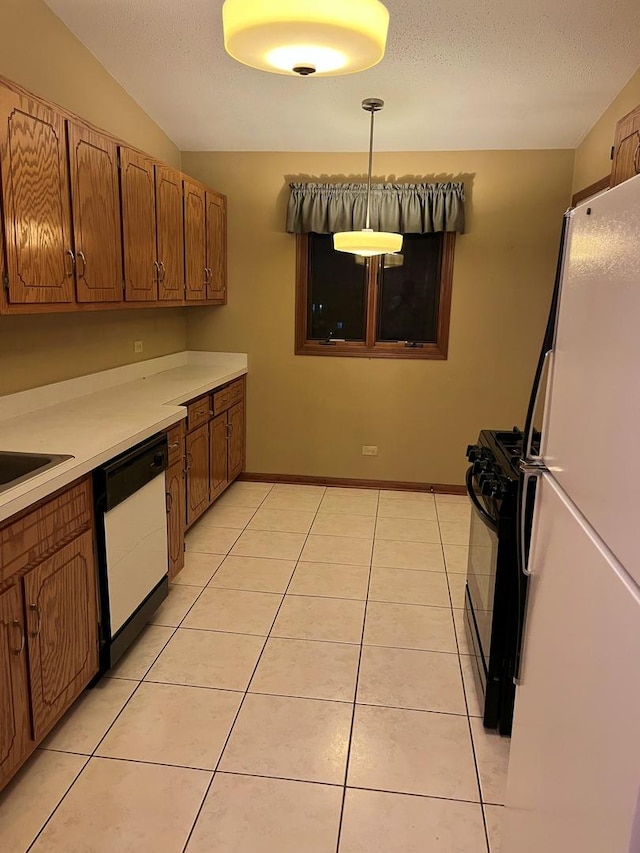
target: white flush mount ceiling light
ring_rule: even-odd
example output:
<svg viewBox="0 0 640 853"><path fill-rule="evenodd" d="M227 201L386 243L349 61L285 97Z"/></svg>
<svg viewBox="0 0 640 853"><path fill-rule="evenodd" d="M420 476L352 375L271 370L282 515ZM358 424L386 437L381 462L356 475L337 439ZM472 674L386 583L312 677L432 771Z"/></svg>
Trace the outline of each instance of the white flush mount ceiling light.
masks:
<svg viewBox="0 0 640 853"><path fill-rule="evenodd" d="M374 98L369 98L362 101L362 108L371 114L366 214L366 221L365 228L359 231L343 232L335 232L334 237L334 250L346 252L365 257L390 254L397 252L402 248L403 238L401 234L387 232L373 231L370 226L370 213L373 149L374 117L375 113L383 108L384 101Z"/></svg>
<svg viewBox="0 0 640 853"><path fill-rule="evenodd" d="M294 76L331 76L358 72L376 65L384 57L389 18L388 9L378 0L225 0L222 11L225 50L235 59L256 69Z"/></svg>

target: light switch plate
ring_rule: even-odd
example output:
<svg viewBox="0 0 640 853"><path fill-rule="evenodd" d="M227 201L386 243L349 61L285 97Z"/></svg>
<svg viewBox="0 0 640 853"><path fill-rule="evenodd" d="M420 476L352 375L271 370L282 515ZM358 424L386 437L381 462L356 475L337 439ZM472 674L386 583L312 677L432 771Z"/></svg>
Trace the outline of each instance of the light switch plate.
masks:
<svg viewBox="0 0 640 853"><path fill-rule="evenodd" d="M368 446L364 445L362 448L362 455L367 456L378 456L378 446Z"/></svg>
<svg viewBox="0 0 640 853"><path fill-rule="evenodd" d="M139 354L143 353L143 341L139 340L135 341L134 342L134 352L135 354Z"/></svg>

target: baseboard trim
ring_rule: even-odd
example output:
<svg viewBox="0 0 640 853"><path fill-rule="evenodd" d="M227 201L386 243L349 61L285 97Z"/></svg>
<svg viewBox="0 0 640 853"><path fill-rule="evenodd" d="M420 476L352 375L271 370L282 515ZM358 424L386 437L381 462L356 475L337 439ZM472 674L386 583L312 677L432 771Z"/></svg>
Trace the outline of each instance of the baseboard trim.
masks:
<svg viewBox="0 0 640 853"><path fill-rule="evenodd" d="M379 489L405 491L414 491L456 495L466 495L466 490L464 486L445 484L436 484L400 481L373 480L295 475L245 472L238 477L239 481L285 483L305 485L317 485L335 487Z"/></svg>

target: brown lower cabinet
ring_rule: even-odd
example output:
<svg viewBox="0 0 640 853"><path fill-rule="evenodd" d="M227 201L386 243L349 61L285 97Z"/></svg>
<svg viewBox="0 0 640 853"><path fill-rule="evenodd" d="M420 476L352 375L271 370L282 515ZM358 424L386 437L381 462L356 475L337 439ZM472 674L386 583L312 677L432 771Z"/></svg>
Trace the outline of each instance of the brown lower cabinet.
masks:
<svg viewBox="0 0 640 853"><path fill-rule="evenodd" d="M240 474L244 468L245 456L245 379L242 377L188 404L187 434L185 440L185 484L186 510L185 519L186 527L191 526Z"/></svg>
<svg viewBox="0 0 640 853"><path fill-rule="evenodd" d="M0 790L98 672L98 624L91 486L90 480L86 479L0 526L0 741Z"/></svg>
<svg viewBox="0 0 640 853"><path fill-rule="evenodd" d="M0 703L0 789L3 781L8 779L30 751L29 747L31 736L29 693L27 675L28 671L22 596L20 586L17 584L0 594L0 695L2 699Z"/></svg>
<svg viewBox="0 0 640 853"><path fill-rule="evenodd" d="M169 578L170 582L184 566L185 501L185 475L184 462L181 461L167 468L166 477L167 508L168 526Z"/></svg>
<svg viewBox="0 0 640 853"><path fill-rule="evenodd" d="M208 508L210 491L209 486L209 425L206 423L186 436L186 521L188 527Z"/></svg>

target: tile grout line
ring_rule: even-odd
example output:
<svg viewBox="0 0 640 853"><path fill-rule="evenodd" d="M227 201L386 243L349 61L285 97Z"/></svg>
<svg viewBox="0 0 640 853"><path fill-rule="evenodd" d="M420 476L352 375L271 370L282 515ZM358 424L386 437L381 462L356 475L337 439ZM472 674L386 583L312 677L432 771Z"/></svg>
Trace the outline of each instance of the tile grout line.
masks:
<svg viewBox="0 0 640 853"><path fill-rule="evenodd" d="M450 595L452 619L454 623L454 633L456 641L456 646L458 650L458 662L466 710L467 722L476 778L487 853L491 853L489 837L484 805L478 758L477 756L471 723L471 717L469 711L469 705L461 658L460 645L458 638L458 632L455 623L452 590L447 573L447 583ZM444 546L442 542L443 557L445 564L446 571L446 556ZM438 525L440 525L440 518L436 500L436 513L438 520Z"/></svg>
<svg viewBox="0 0 640 853"><path fill-rule="evenodd" d="M172 632L143 675L130 695L92 751L88 756L87 760L69 787L57 803L27 848L27 853L31 850L90 762L94 758L104 756L95 756L96 752L115 724L138 691L146 676L177 632L180 626L207 587L205 584L177 626L158 626L173 628ZM212 579L220 567L221 563L212 574L208 582ZM261 506L271 489L264 496L259 506ZM149 625L154 623L146 623Z"/></svg>
<svg viewBox="0 0 640 853"><path fill-rule="evenodd" d="M185 853L189 844L205 803L215 779L217 772L247 696L249 695L249 687L258 668L274 626L284 602L288 590L296 570L300 556L308 539L309 533L307 533L289 580L277 609L257 660L251 674L234 718L221 750L210 780L192 824L181 853ZM326 492L325 487L318 509ZM315 512L314 521L318 511Z"/></svg>
<svg viewBox="0 0 640 853"><path fill-rule="evenodd" d="M364 639L373 565L375 546L375 535L377 527L380 502L380 491L377 492L377 499L373 538L371 549L369 572L363 619L360 647L356 672L353 706L345 766L343 792L339 818L336 846L336 853L339 853L346 801L348 776L356 713L360 671L364 646Z"/></svg>

